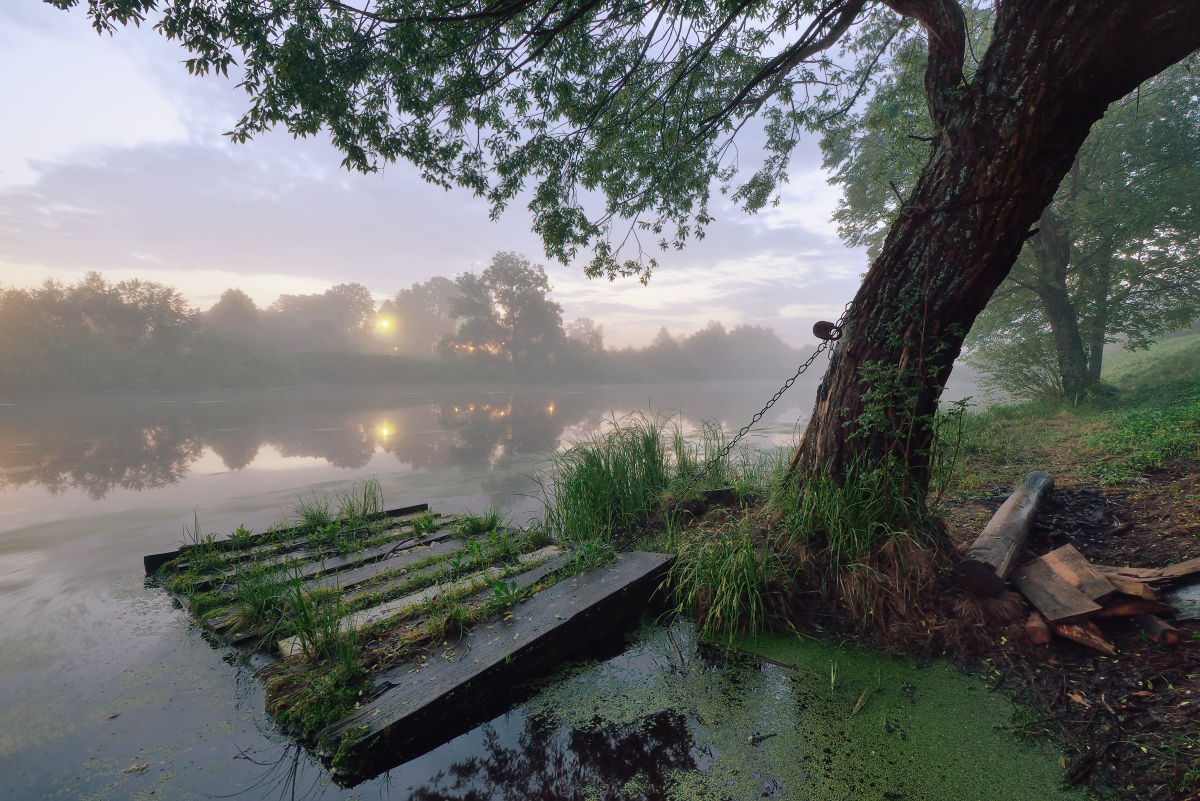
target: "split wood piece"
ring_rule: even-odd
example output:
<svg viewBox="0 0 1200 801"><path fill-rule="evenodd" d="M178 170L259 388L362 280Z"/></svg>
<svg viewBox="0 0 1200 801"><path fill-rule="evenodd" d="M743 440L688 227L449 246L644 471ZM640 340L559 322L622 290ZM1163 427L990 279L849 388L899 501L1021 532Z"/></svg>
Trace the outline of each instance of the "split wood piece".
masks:
<svg viewBox="0 0 1200 801"><path fill-rule="evenodd" d="M164 564L187 554L194 546L184 545L173 551L143 556L144 568L147 575L153 574ZM418 514L428 511L428 504L422 503L405 507L385 511L377 515L372 515L370 519L399 518ZM279 532L265 532L240 541L238 545L246 543L255 544L266 537L290 536L301 531L299 526ZM233 539L215 541L205 546L207 548L215 548L223 551L238 550Z"/></svg>
<svg viewBox="0 0 1200 801"><path fill-rule="evenodd" d="M419 663L401 665L376 677L377 694L346 718L322 730L319 741L329 744L323 758L328 762L336 752L344 771L333 778L347 787L418 756L510 708L523 682L560 666L565 660L641 615L675 559L672 555L642 552L621 553L616 564L585 571L544 590L515 606L511 617L475 627L429 656L426 668Z"/></svg>
<svg viewBox="0 0 1200 801"><path fill-rule="evenodd" d="M1068 544L1046 554L1040 557L1056 574L1078 590L1082 595L1099 604L1103 604L1117 593L1116 587L1101 574L1093 568L1090 562L1072 545Z"/></svg>
<svg viewBox="0 0 1200 801"><path fill-rule="evenodd" d="M1016 571L1013 580L1016 587L1046 618L1051 624L1070 623L1088 618L1100 611L1101 607L1083 594L1060 576L1044 561L1036 559Z"/></svg>
<svg viewBox="0 0 1200 801"><path fill-rule="evenodd" d="M1037 645L1041 645L1049 643L1053 637L1053 632L1049 624L1043 616L1038 612L1034 611L1030 615L1024 627L1026 635L1032 644Z"/></svg>
<svg viewBox="0 0 1200 801"><path fill-rule="evenodd" d="M1053 628L1056 633L1065 638L1070 639L1080 644L1111 656L1116 654L1113 646L1103 634L1095 623L1089 620L1085 620L1078 623L1052 623Z"/></svg>
<svg viewBox="0 0 1200 801"><path fill-rule="evenodd" d="M1122 567L1097 564L1093 564L1094 569L1109 578L1115 578L1127 581L1147 582L1161 579L1162 570L1157 568Z"/></svg>
<svg viewBox="0 0 1200 801"><path fill-rule="evenodd" d="M1096 570L1107 577L1111 577L1131 581L1137 581L1151 583L1159 583L1172 581L1192 575L1200 572L1200 557L1163 568L1149 568L1121 567L1101 565L1094 565Z"/></svg>
<svg viewBox="0 0 1200 801"><path fill-rule="evenodd" d="M502 576L503 568L492 567L447 584L436 584L396 600L356 612L341 619L338 625L342 634L358 630L406 615L418 607L443 595L465 591L469 593L490 585ZM556 546L548 546L537 551L519 556L518 563L533 566L560 553L561 549ZM278 646L281 655L286 657L300 655L305 651L299 635L279 640Z"/></svg>
<svg viewBox="0 0 1200 801"><path fill-rule="evenodd" d="M1136 619L1148 637L1154 642L1161 645L1171 647L1177 646L1181 642L1182 636L1180 630L1172 626L1155 615L1145 614L1147 615L1139 615Z"/></svg>
<svg viewBox="0 0 1200 801"><path fill-rule="evenodd" d="M1037 516L1042 501L1053 490L1054 482L1051 475L1042 471L1035 471L1028 474L1023 485L1013 492L991 519L955 570L955 579L961 585L979 595L996 596L1003 590L1007 578Z"/></svg>
<svg viewBox="0 0 1200 801"><path fill-rule="evenodd" d="M1178 612L1177 608L1158 601L1151 601L1140 599L1128 599L1118 601L1110 604L1098 612L1094 617L1098 619L1103 618L1128 617L1143 615L1161 615L1172 616Z"/></svg>
<svg viewBox="0 0 1200 801"><path fill-rule="evenodd" d="M1144 582L1114 578L1110 576L1107 580L1116 588L1119 594L1149 601L1155 601L1159 599L1158 595L1150 585Z"/></svg>

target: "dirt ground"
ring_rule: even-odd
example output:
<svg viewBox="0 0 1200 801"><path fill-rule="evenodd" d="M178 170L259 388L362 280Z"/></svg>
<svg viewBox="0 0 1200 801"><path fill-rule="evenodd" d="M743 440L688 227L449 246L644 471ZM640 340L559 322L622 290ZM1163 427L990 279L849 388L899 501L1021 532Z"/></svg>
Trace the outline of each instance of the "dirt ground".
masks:
<svg viewBox="0 0 1200 801"><path fill-rule="evenodd" d="M1111 658L1061 638L1041 647L1031 645L1016 626L982 665L998 686L1017 692L1030 714L1017 733L1022 736L1056 738L1066 747L1065 782L1089 786L1099 797L1200 801L1200 625L1200 620L1177 623L1185 638L1180 646L1168 649L1150 642L1132 622L1115 618L1100 622L1118 653ZM1200 463L1179 461L1115 487L1064 481L1045 505L1026 547L1025 561L1069 542L1095 563L1159 568L1200 555ZM947 502L942 511L952 534L962 546L972 541L1012 488L994 486L966 499Z"/></svg>

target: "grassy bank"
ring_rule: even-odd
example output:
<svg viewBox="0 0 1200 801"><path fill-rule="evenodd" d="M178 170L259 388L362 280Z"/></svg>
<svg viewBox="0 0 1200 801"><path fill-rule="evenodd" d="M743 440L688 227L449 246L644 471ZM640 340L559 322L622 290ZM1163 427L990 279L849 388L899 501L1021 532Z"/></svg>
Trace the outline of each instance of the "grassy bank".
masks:
<svg viewBox="0 0 1200 801"><path fill-rule="evenodd" d="M547 493L548 513L559 531L598 531L612 543L675 551L679 557L669 585L677 608L694 616L704 637L725 641L764 629L858 638L893 651L924 657L946 654L970 664L1027 701L1028 716L1016 729L1021 737L1053 737L1067 746L1066 783L1086 783L1109 798L1200 798L1200 725L1191 709L1200 693L1194 662L1200 626L1181 622L1186 644L1174 650L1152 644L1131 624L1112 628L1118 656L1111 659L1062 640L1037 648L1026 643L1021 625L1029 612L1015 592L983 600L959 590L948 580L951 566L1013 487L1035 468L1054 474L1057 487L1029 544L1036 554L1069 542L1095 562L1159 567L1200 555L1200 335L1161 342L1147 352L1119 354L1109 360L1105 389L1086 405L1047 401L969 410L943 427L938 462L942 467L928 499L901 500L894 491L896 479L887 469L854 472L841 484L812 476L803 491L781 481L784 453L738 452L716 464L697 486L735 485L733 503L709 504L683 490L721 439L712 427L689 439L664 423L632 419L560 455Z"/></svg>

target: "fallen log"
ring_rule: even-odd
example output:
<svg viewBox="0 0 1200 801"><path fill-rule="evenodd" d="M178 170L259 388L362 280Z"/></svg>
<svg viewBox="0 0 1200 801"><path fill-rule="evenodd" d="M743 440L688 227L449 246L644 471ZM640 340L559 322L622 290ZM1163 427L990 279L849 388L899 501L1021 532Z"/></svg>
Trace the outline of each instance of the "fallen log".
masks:
<svg viewBox="0 0 1200 801"><path fill-rule="evenodd" d="M1082 595L1099 604L1103 604L1117 593L1117 588L1091 565L1085 557L1072 545L1068 544L1040 557L1057 575L1079 591Z"/></svg>
<svg viewBox="0 0 1200 801"><path fill-rule="evenodd" d="M1049 643L1053 637L1053 631L1044 617L1039 612L1035 611L1030 614L1024 628L1027 637L1032 645L1041 645Z"/></svg>
<svg viewBox="0 0 1200 801"><path fill-rule="evenodd" d="M1101 610L1100 606L1084 595L1059 575L1044 560L1036 559L1016 571L1013 581L1016 587L1051 624L1071 623L1091 617Z"/></svg>
<svg viewBox="0 0 1200 801"><path fill-rule="evenodd" d="M1148 615L1139 615L1136 619L1143 629L1149 639L1156 643L1164 646L1173 647L1179 645L1182 639L1181 631L1156 616L1147 614Z"/></svg>
<svg viewBox="0 0 1200 801"><path fill-rule="evenodd" d="M1023 485L1013 492L991 519L955 570L955 580L962 586L979 595L996 596L1003 590L1007 578L1035 520L1042 501L1053 490L1054 482L1051 475L1042 471L1035 471L1028 474Z"/></svg>
<svg viewBox="0 0 1200 801"><path fill-rule="evenodd" d="M1128 599L1117 601L1106 606L1093 616L1097 619L1103 618L1130 617L1144 615L1165 615L1170 616L1179 612L1176 608L1168 604L1157 601L1152 601L1141 599Z"/></svg>
<svg viewBox="0 0 1200 801"><path fill-rule="evenodd" d="M1113 646L1102 633L1095 623L1089 620L1085 620L1078 623L1052 623L1053 630L1061 636L1093 649L1111 656L1116 654Z"/></svg>

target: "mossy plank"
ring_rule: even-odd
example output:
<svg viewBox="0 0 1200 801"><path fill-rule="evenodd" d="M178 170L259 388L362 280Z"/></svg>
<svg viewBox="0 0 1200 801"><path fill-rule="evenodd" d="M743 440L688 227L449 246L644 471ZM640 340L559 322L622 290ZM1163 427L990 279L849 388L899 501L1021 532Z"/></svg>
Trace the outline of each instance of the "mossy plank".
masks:
<svg viewBox="0 0 1200 801"><path fill-rule="evenodd" d="M377 695L349 716L323 730L321 738L339 752L340 780L349 776L364 776L418 755L479 723L516 684L539 675L545 668L642 613L675 557L667 554L636 552L622 554L613 565L585 571L546 589L513 608L511 617L476 627L429 658L426 667L406 663L376 677Z"/></svg>
<svg viewBox="0 0 1200 801"><path fill-rule="evenodd" d="M443 538L447 532L439 532L432 538L423 538L410 548L400 551L385 559L319 579L313 584L313 588L323 588L336 589L344 591L354 589L383 573L403 568L428 557L451 554L462 549L465 544L464 540Z"/></svg>
<svg viewBox="0 0 1200 801"><path fill-rule="evenodd" d="M248 546L254 547L266 540L294 536L301 531L301 526L279 531L269 531L252 535L241 540L227 539L205 544L204 547L222 551L239 550ZM155 573L161 566L186 554L197 546L183 545L177 550L143 556L144 568L147 575ZM389 510L369 517L373 520L388 518L402 518L419 515L428 511L429 507L427 503L423 503Z"/></svg>
<svg viewBox="0 0 1200 801"><path fill-rule="evenodd" d="M435 584L404 597L350 614L339 621L339 628L343 633L360 630L406 615L428 602L445 594L466 590L472 592L487 586L500 579L504 571L502 567L493 566L446 584ZM533 564L550 558L562 552L557 546L548 546L537 551L520 556L518 560L520 564ZM282 656L295 656L304 652L300 637L294 636L279 641L278 648Z"/></svg>

